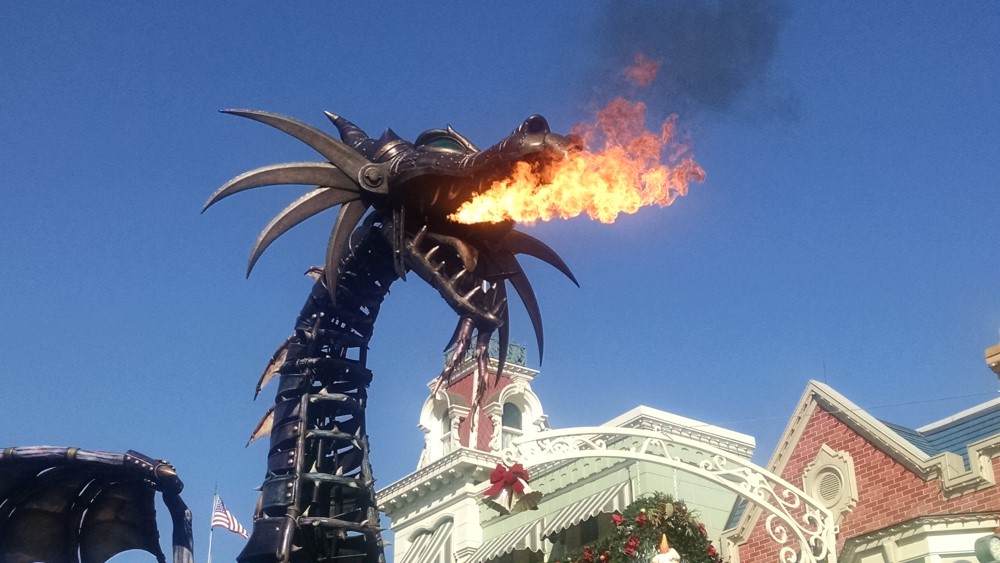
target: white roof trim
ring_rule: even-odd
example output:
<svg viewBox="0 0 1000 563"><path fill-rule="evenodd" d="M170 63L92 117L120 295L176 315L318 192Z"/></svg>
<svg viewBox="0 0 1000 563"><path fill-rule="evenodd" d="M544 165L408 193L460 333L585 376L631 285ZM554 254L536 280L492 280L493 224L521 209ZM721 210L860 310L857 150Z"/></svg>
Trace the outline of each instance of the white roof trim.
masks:
<svg viewBox="0 0 1000 563"><path fill-rule="evenodd" d="M647 427L654 430L665 429L671 433L687 436L710 444L744 457L750 458L756 445L755 438L752 436L679 415L646 406L640 405L613 419L602 425L623 428L638 428Z"/></svg>
<svg viewBox="0 0 1000 563"><path fill-rule="evenodd" d="M836 418L910 471L924 480L938 479L946 498L983 487L996 486L990 458L1000 453L1000 434L969 445L971 468L967 470L961 457L951 452L944 452L931 457L867 412L825 384L810 380L796 407L773 455L767 466L768 471L780 476L817 406ZM746 508L735 528L726 531L723 536L737 544L747 540L761 512L758 506L751 503Z"/></svg>
<svg viewBox="0 0 1000 563"><path fill-rule="evenodd" d="M401 479L377 491L377 502L380 510L389 513L413 502L421 496L422 489L432 490L453 480L468 481L470 476L479 471L489 473L500 460L499 456L460 446L454 451Z"/></svg>
<svg viewBox="0 0 1000 563"><path fill-rule="evenodd" d="M965 410L948 417L916 429L919 432L923 433L939 429L950 424L957 422L969 417L980 413L1000 404L1000 397Z"/></svg>

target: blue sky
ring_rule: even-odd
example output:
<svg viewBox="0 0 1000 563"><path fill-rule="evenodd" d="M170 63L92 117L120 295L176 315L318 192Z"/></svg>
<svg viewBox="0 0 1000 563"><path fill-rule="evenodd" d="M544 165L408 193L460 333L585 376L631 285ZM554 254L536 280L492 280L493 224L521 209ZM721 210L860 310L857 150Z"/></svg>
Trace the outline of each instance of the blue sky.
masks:
<svg viewBox="0 0 1000 563"><path fill-rule="evenodd" d="M618 94L649 103L651 126L673 111L708 179L668 209L646 209L609 226L581 219L540 224L528 229L563 255L581 282L579 290L543 263L527 264L546 320L546 356L535 386L553 426L594 425L641 403L750 434L758 439L757 461L765 464L809 378L823 380L878 417L917 427L997 396L998 383L983 363L983 349L1000 341L1000 7L994 3L802 3L666 4L530 2L351 5L346 3L114 3L101 5L26 1L0 7L0 302L3 405L0 409L0 446L50 444L118 451L133 449L172 461L187 485L184 497L195 511L196 553L204 559L213 486L247 525L264 470L266 445L242 446L271 397L252 402L254 382L272 352L287 334L311 283L300 272L321 261L332 215L311 219L271 246L248 281L242 277L248 250L260 227L303 189L277 188L234 197L200 216L204 200L229 177L263 164L315 158L309 149L264 126L216 112L237 106L283 113L324 127L323 109L337 112L376 134L387 126L409 139L425 129L451 124L482 147L491 145L533 112L545 115L556 132L592 118L594 111ZM417 416L455 320L435 292L413 277L392 287L371 343L370 367L376 372L368 414L376 476L383 487L414 469L422 443ZM627 85L619 71L639 49L662 63L658 82L643 91ZM222 532L215 537L214 558L233 561L243 540ZM516 313L511 336L529 347L529 364L538 366L529 322Z"/></svg>

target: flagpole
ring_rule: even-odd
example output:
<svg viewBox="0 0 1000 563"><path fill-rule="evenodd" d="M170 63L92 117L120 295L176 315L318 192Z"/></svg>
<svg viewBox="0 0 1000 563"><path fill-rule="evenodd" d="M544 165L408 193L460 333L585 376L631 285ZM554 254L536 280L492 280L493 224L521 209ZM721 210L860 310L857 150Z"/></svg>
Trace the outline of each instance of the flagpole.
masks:
<svg viewBox="0 0 1000 563"><path fill-rule="evenodd" d="M210 513L210 533L208 544L208 548L207 563L211 563L212 559L212 541L214 533L214 526L211 525L211 520L214 515L216 500L218 495L217 490L217 482L215 485L215 490L213 494L212 509Z"/></svg>

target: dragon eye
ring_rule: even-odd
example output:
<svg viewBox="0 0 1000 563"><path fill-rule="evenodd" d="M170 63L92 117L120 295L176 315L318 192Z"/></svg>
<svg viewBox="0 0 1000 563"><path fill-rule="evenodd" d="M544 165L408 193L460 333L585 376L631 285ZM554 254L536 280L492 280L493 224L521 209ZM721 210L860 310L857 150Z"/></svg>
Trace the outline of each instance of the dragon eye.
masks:
<svg viewBox="0 0 1000 563"><path fill-rule="evenodd" d="M469 149L461 140L456 138L448 130L434 129L425 132L418 136L414 144L415 146L428 148L434 150L450 152L468 153Z"/></svg>
<svg viewBox="0 0 1000 563"><path fill-rule="evenodd" d="M426 146L433 148L457 151L462 151L463 149L462 145L452 138L442 137L429 142Z"/></svg>
<svg viewBox="0 0 1000 563"><path fill-rule="evenodd" d="M545 118L538 114L528 117L519 128L520 132L537 133L549 132L550 130L549 126Z"/></svg>

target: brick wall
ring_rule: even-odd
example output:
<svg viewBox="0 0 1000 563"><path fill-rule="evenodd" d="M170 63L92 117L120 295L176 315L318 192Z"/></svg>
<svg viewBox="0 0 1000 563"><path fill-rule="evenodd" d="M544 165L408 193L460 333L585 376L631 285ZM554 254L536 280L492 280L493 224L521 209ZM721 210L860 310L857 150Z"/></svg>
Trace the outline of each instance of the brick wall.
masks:
<svg viewBox="0 0 1000 563"><path fill-rule="evenodd" d="M853 457L859 501L855 509L841 520L837 543L838 553L847 539L921 516L973 512L986 512L1000 510L1000 487L995 486L946 499L943 494L938 479L925 481L875 447L845 424L817 405L799 441L795 444L781 476L791 484L801 487L804 468L815 459L822 445L826 444L835 451L847 451ZM762 514L746 543L740 546L740 562L747 563L777 561L778 546L763 529L766 515ZM1000 457L992 459L994 475L1000 474Z"/></svg>
<svg viewBox="0 0 1000 563"><path fill-rule="evenodd" d="M484 393L480 407L477 414L477 443L470 445L469 440L471 432L471 416L461 423L459 429L459 439L462 446L471 447L484 451L489 451L489 443L494 427L492 422L484 411L484 407L492 402L496 401L496 395L504 388L512 384L513 380L505 375L500 377L496 385L492 385L495 375L491 373L489 377L490 386ZM465 405L471 405L473 382L477 376L474 370L470 375L466 376L449 386L448 390L462 397Z"/></svg>

